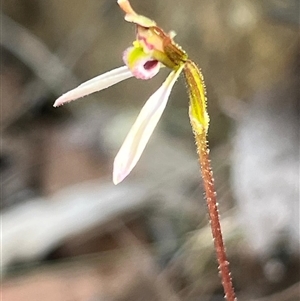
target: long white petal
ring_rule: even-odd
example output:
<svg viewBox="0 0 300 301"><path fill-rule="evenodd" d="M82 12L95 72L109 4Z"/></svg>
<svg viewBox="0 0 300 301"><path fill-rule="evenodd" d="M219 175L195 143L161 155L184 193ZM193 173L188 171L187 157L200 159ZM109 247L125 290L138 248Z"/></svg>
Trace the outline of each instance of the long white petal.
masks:
<svg viewBox="0 0 300 301"><path fill-rule="evenodd" d="M162 114L166 106L172 88L180 74L182 67L176 71L172 71L168 77L162 85L147 101L127 136L114 161L113 180L114 184L118 184L129 174L136 164L140 157Z"/></svg>
<svg viewBox="0 0 300 301"><path fill-rule="evenodd" d="M79 98L104 89L133 76L133 75L127 66L120 67L93 78L83 83L77 87L69 91L58 98L55 102L53 106L57 107L63 104Z"/></svg>

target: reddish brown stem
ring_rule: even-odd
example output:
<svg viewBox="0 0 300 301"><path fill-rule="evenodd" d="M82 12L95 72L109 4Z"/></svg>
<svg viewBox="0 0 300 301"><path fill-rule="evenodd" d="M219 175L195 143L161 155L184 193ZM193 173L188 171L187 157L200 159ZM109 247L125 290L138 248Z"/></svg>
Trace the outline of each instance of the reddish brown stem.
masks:
<svg viewBox="0 0 300 301"><path fill-rule="evenodd" d="M221 229L218 207L214 185L214 181L213 174L210 163L208 142L207 141L205 131L203 134L199 134L195 133L195 137L199 158L204 185L208 209L211 228L213 238L219 266L218 268L220 273L225 294L225 298L229 301L236 301L237 299L235 295L234 288L232 282L231 275L229 267L229 263L227 259L226 252Z"/></svg>

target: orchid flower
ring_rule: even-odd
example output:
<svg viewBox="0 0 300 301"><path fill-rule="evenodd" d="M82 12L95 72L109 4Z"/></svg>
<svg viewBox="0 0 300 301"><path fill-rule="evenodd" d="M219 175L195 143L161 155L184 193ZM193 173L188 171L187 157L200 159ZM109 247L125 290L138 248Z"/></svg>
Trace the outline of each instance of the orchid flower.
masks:
<svg viewBox="0 0 300 301"><path fill-rule="evenodd" d="M192 128L194 133L199 161L201 169L213 238L226 299L230 301L236 301L222 235L213 177L209 157L209 149L207 139L207 135L209 123L209 118L206 108L206 93L204 81L201 71L194 62L189 59L187 53L178 45L174 41L175 32L166 33L152 20L136 13L132 8L128 0L118 0L118 4L125 13L125 20L136 25L136 38L131 47L124 51L123 58L125 65L96 77L80 85L76 88L64 94L55 101L54 106L55 107L106 88L131 77L146 80L155 76L163 66L172 70L162 85L146 102L129 132L114 161L113 178L114 184L118 184L132 171L142 154L165 108L172 89L181 72L184 73L189 93L190 102L189 107L189 115Z"/></svg>
<svg viewBox="0 0 300 301"><path fill-rule="evenodd" d="M118 3L125 13L125 20L136 25L136 39L131 47L125 50L123 54L123 59L125 66L120 67L96 77L83 83L74 89L64 94L55 101L54 108L63 104L98 91L102 90L131 77L146 80L155 76L159 71L161 67L167 67L171 69L171 72L163 84L146 102L125 140L114 161L113 178L113 182L116 184L120 183L131 171L137 163L165 108L173 86L181 73L184 69L187 79L193 79L197 69L196 65L189 60L186 53L173 41L174 31L167 34L151 20L141 15L138 15L132 8L127 0L119 0ZM190 110L196 127L207 130L208 122L208 116L205 109L205 93L204 88L197 95L191 94L192 104ZM198 77L194 82L188 83L189 86L199 85L204 87L202 76ZM198 99L202 99L202 103L198 105Z"/></svg>

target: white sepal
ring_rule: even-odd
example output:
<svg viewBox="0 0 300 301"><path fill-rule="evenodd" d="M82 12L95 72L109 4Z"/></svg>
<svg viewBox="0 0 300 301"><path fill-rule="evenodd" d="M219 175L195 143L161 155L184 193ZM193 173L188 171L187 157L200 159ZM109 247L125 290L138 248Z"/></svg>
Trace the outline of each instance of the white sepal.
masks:
<svg viewBox="0 0 300 301"><path fill-rule="evenodd" d="M133 77L132 73L127 66L120 67L100 75L93 78L83 83L77 87L69 91L58 98L55 102L53 106L56 107L60 106L66 103L88 95L97 91L105 89L115 84L131 77Z"/></svg>
<svg viewBox="0 0 300 301"><path fill-rule="evenodd" d="M156 126L165 108L171 91L183 68L183 65L176 71L172 71L162 85L147 101L129 132L114 161L113 180L114 184L120 183L132 170L138 161Z"/></svg>

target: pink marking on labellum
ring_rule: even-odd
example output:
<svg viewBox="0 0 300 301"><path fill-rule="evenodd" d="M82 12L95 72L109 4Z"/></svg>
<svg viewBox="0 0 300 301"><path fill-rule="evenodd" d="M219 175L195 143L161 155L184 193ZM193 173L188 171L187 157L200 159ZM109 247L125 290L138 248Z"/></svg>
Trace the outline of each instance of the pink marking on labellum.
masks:
<svg viewBox="0 0 300 301"><path fill-rule="evenodd" d="M129 56L129 52L133 50L134 48L135 47L130 47L124 51L123 56L123 60L124 62L128 67L134 76L138 79L147 80L153 77L159 72L161 65L158 61L153 59L150 55L146 55L143 57L136 59L136 60L133 64L129 62L128 58Z"/></svg>

